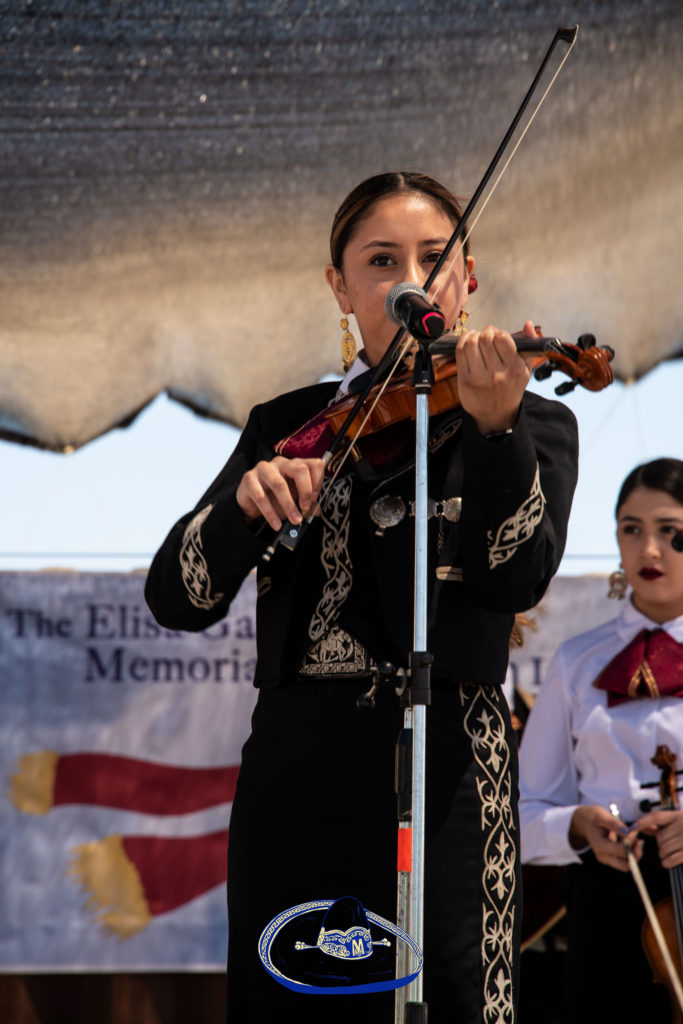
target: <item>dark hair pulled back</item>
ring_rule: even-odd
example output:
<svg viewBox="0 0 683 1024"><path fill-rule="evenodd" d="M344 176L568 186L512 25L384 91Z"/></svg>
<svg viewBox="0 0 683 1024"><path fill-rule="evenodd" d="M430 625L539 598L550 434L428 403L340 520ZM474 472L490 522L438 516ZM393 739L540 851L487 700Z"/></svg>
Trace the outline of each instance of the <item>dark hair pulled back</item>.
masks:
<svg viewBox="0 0 683 1024"><path fill-rule="evenodd" d="M672 458L660 458L635 467L629 474L624 481L619 492L615 511L617 515L621 507L635 489L642 487L666 493L678 503L683 505L683 461Z"/></svg>
<svg viewBox="0 0 683 1024"><path fill-rule="evenodd" d="M413 193L422 194L441 207L450 219L457 223L462 215L461 203L448 189L435 179L428 175L416 172L399 171L382 173L366 179L353 189L339 207L333 221L330 239L330 252L332 265L341 270L344 251L358 225L371 211L375 204L384 199L397 194ZM469 250L466 242L464 249L464 257L468 255Z"/></svg>

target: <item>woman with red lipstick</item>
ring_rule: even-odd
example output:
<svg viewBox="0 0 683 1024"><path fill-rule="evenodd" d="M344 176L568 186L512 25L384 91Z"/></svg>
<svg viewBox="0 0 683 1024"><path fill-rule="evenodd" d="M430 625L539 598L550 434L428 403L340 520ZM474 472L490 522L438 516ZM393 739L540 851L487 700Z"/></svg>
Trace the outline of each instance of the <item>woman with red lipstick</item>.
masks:
<svg viewBox="0 0 683 1024"><path fill-rule="evenodd" d="M261 559L285 519L298 523L319 497L326 466L297 439L338 395L337 383L327 381L272 398L255 408L230 459L198 504L175 524L149 570L146 593L152 612L168 628L200 630L223 618L245 575L258 566L256 703L230 818L228 893L230 939L227 978L229 1024L386 1022L393 1019L392 973L367 985L385 984L387 991L315 995L291 990L268 973L259 955L259 938L277 916L310 901L354 897L370 913L393 920L396 912L396 799L394 793L395 744L404 714L390 686L381 688L373 711L359 712L356 703L383 661L405 668L412 647L414 448L407 423L378 440L374 458L355 460L325 491L322 508L295 552L279 548L267 564ZM474 287L474 258L466 250L438 275L440 304L448 327L459 331L456 354L460 406L430 419L429 492L429 651L434 655L426 764L424 991L431 1024L514 1024L520 917L516 741L502 689L515 613L539 601L561 559L576 473L576 424L567 407L525 391L530 371L506 330L465 331L465 306ZM397 330L384 309L387 295L397 284L426 281L462 214L455 195L421 172L386 172L363 181L350 192L334 216L325 276L341 318L344 362L352 362L348 317L354 315L363 348L339 388L348 394L382 358ZM309 953L291 948L292 971L304 972ZM276 386L264 371L264 398Z"/></svg>
<svg viewBox="0 0 683 1024"><path fill-rule="evenodd" d="M655 797L659 771L650 763L658 745L667 745L683 766L683 558L671 541L683 528L683 461L666 458L637 467L624 481L616 504L617 531L624 581L631 586L630 599L619 617L564 643L554 658L525 730L520 759L522 855L525 862L573 864L567 873L569 1020L583 1023L611 1019L668 1021L670 1013L666 989L652 983L652 973L642 950L640 933L645 913L608 807L616 802L623 820L641 836L634 847L653 901L671 895L667 870L683 863L683 811L641 810Z"/></svg>

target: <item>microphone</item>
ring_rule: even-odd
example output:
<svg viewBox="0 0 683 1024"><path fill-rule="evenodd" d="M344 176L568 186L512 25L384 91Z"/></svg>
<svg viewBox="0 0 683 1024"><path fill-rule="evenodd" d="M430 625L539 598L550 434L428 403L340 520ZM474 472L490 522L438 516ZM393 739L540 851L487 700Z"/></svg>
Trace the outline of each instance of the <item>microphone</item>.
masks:
<svg viewBox="0 0 683 1024"><path fill-rule="evenodd" d="M426 292L416 284L405 282L394 286L387 295L385 303L385 313L392 322L405 328L411 335L419 340L427 341L439 338L445 329L445 318L438 308L429 302Z"/></svg>
<svg viewBox="0 0 683 1024"><path fill-rule="evenodd" d="M683 530L680 530L673 535L671 540L671 544L675 551L679 552L683 552Z"/></svg>

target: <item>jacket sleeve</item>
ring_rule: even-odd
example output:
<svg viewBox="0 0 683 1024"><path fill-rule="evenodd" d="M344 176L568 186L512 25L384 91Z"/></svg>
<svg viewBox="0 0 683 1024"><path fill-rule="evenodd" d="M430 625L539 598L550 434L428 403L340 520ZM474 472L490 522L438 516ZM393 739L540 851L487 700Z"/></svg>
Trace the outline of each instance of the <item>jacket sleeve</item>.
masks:
<svg viewBox="0 0 683 1024"><path fill-rule="evenodd" d="M500 439L488 440L480 435L472 419L466 414L463 421L464 496L461 522L464 589L468 600L480 607L493 611L522 612L538 603L558 567L565 547L567 527L578 470L578 440L575 417L565 405L526 394L513 432Z"/></svg>
<svg viewBox="0 0 683 1024"><path fill-rule="evenodd" d="M153 560L147 579L145 593L148 604L158 622L167 628L199 631L224 617L244 578L255 565L268 542L248 524L236 500L236 492L243 474L262 458L272 458L272 451L262 444L260 424L263 406L257 406L252 413L233 453L225 466L195 507L175 524Z"/></svg>
<svg viewBox="0 0 683 1024"><path fill-rule="evenodd" d="M565 650L561 647L550 664L547 677L544 681L526 724L520 748L520 812L522 859L526 862L549 864L577 862L580 858L569 842L568 835L572 816L580 802L577 773L574 761L570 698L565 679L567 668Z"/></svg>

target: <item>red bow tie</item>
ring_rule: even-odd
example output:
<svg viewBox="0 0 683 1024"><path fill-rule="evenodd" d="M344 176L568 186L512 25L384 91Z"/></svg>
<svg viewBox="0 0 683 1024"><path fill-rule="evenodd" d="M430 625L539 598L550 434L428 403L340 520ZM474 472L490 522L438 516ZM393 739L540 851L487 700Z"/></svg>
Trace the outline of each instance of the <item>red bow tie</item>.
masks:
<svg viewBox="0 0 683 1024"><path fill-rule="evenodd" d="M608 691L608 706L612 707L629 699L665 696L683 697L683 644L679 644L667 633L661 629L649 630L644 629L604 668L593 683L596 688Z"/></svg>

